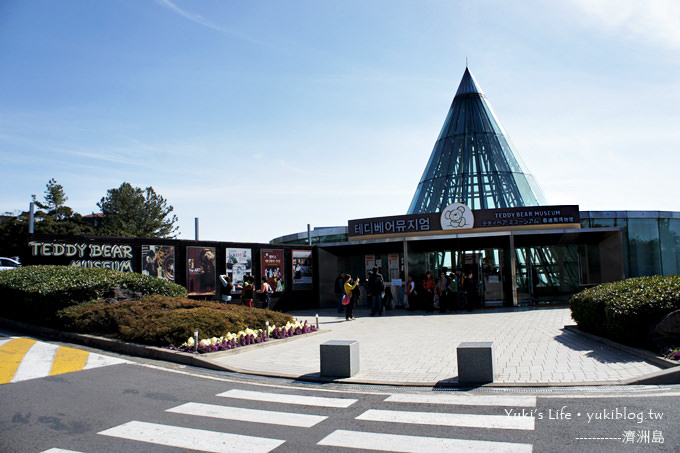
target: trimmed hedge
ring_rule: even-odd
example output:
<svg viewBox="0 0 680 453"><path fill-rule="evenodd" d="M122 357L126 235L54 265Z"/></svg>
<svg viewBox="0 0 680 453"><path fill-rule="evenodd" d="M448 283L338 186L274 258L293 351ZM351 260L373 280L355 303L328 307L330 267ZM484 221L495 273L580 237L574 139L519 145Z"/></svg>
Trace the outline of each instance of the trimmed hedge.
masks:
<svg viewBox="0 0 680 453"><path fill-rule="evenodd" d="M131 302L108 303L104 301L95 301L66 308L59 312L59 317L64 328L78 332L112 336L127 341L158 346L180 345L193 336L194 330L198 330L201 338L220 337L229 332L237 332L246 328L263 329L267 320L272 325L283 325L293 320L292 316L277 312L219 303L161 296L149 296L143 298L141 302Z"/></svg>
<svg viewBox="0 0 680 453"><path fill-rule="evenodd" d="M570 300L572 316L582 330L610 338L625 344L653 349L651 334L659 321L670 312L680 309L680 276L654 276L650 277L641 277L605 284L590 288L572 296Z"/></svg>
<svg viewBox="0 0 680 453"><path fill-rule="evenodd" d="M263 329L267 320L274 325L283 325L294 320L290 315L272 311L188 299L185 288L155 277L104 269L84 268L69 266L28 266L0 272L0 315L34 324L83 333L103 335L137 343L159 346L181 345L198 330L201 338L217 337L249 328ZM109 302L103 299L114 287L142 294L141 300L132 300Z"/></svg>
<svg viewBox="0 0 680 453"><path fill-rule="evenodd" d="M13 270L0 272L0 315L47 326L55 326L55 316L58 311L69 306L104 297L111 289L116 287L148 295L157 294L176 297L186 297L187 293L185 288L165 280L136 273L127 273L107 269L85 268L70 266L25 266Z"/></svg>

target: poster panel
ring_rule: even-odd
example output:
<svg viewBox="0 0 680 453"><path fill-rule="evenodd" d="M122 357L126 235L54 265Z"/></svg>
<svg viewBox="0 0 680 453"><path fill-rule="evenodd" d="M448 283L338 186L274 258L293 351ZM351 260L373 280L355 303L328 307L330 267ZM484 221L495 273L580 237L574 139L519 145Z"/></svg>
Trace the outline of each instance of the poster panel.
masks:
<svg viewBox="0 0 680 453"><path fill-rule="evenodd" d="M399 279L399 273L400 263L399 254L389 254L388 257L389 275L389 279L392 281Z"/></svg>
<svg viewBox="0 0 680 453"><path fill-rule="evenodd" d="M365 268L366 274L370 273L373 267L377 266L376 261L375 255L365 255Z"/></svg>
<svg viewBox="0 0 680 453"><path fill-rule="evenodd" d="M312 251L308 250L292 250L293 284L293 290L311 290L313 286L312 265Z"/></svg>
<svg viewBox="0 0 680 453"><path fill-rule="evenodd" d="M142 245L142 274L153 276L164 279L171 282L175 282L175 246L149 245Z"/></svg>
<svg viewBox="0 0 680 453"><path fill-rule="evenodd" d="M245 275L252 275L252 249L240 248L226 248L226 275L231 278L231 281L234 286L233 294L239 294L242 292L236 289L237 286L243 286Z"/></svg>
<svg viewBox="0 0 680 453"><path fill-rule="evenodd" d="M205 247L187 246L187 282L189 295L200 296L215 295L216 291L216 256L214 247Z"/></svg>
<svg viewBox="0 0 680 453"><path fill-rule="evenodd" d="M261 249L261 258L262 276L266 277L269 284L276 290L280 287L279 282L283 285L284 277L284 254L283 250L271 250ZM259 281L257 286L259 287Z"/></svg>

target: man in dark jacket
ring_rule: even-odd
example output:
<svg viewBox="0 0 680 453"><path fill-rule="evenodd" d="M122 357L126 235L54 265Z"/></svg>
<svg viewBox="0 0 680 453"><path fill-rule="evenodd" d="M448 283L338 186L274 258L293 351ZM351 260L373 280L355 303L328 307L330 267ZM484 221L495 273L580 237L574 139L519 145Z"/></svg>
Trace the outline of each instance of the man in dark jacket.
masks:
<svg viewBox="0 0 680 453"><path fill-rule="evenodd" d="M377 267L373 267L372 273L369 276L367 286L371 294L372 305L371 306L371 316L376 316L374 315L382 316L383 311L382 294L385 288L384 280Z"/></svg>
<svg viewBox="0 0 680 453"><path fill-rule="evenodd" d="M336 295L337 301L337 312L340 313L344 311L345 309L342 304L342 299L345 294L344 286L345 280L345 272L341 272L335 282L335 286L334 291Z"/></svg>

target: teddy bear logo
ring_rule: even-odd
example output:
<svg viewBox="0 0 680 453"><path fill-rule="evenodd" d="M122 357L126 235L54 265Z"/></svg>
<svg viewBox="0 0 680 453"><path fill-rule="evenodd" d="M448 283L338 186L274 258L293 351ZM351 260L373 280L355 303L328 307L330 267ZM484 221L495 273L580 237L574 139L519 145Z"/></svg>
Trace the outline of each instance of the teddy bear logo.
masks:
<svg viewBox="0 0 680 453"><path fill-rule="evenodd" d="M446 208L442 214L442 229L449 229L472 228L472 224L471 213L465 204L455 203Z"/></svg>

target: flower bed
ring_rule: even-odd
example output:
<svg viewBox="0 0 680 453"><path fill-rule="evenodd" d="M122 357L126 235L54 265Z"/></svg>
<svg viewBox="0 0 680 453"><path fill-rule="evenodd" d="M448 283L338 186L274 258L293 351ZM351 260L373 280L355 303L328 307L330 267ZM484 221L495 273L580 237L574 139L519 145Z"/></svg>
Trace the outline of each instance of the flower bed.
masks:
<svg viewBox="0 0 680 453"><path fill-rule="evenodd" d="M680 347L675 347L677 348L667 348L663 353L664 357L668 359L679 361L680 361Z"/></svg>
<svg viewBox="0 0 680 453"><path fill-rule="evenodd" d="M178 347L171 345L167 348L178 351L194 353L208 353L234 349L238 347L265 342L271 339L280 339L317 331L316 327L309 324L305 321L301 323L295 319L295 322L289 322L284 326L276 326L272 325L268 326L267 331L263 329L247 329L234 333L230 332L221 337L215 337L199 340L197 346L196 341L193 337L188 339L185 343Z"/></svg>

